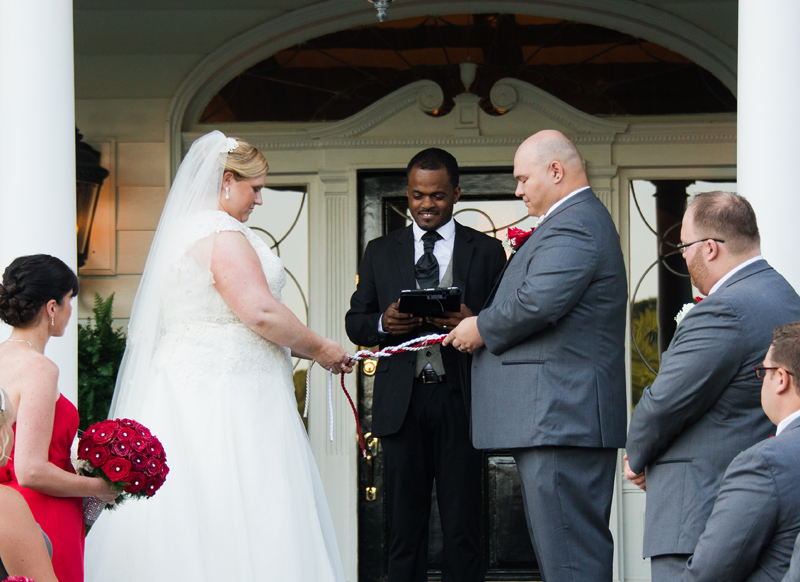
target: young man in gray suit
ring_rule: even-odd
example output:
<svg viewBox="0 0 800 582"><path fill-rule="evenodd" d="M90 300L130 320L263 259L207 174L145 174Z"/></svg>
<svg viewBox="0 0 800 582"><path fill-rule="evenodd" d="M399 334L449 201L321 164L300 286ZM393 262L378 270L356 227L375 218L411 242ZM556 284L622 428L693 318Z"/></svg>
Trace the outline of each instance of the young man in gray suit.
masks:
<svg viewBox="0 0 800 582"><path fill-rule="evenodd" d="M529 531L543 577L548 582L604 582L612 579L613 540L608 527L618 450L625 445L626 411L624 336L627 300L627 279L618 235L610 214L590 189L579 152L563 134L552 130L537 133L520 146L514 159L514 175L518 182L516 194L526 203L529 215L541 217L539 224L525 243L517 247L492 297L478 316L465 319L445 340L464 352L475 350L472 385L472 441L477 448L511 448L519 471Z"/></svg>
<svg viewBox="0 0 800 582"><path fill-rule="evenodd" d="M683 582L745 581L750 582L780 581L788 571L793 548L800 528L800 496L796 487L800 479L800 385L796 382L800 371L800 321L777 328L774 332L774 340L761 366L756 367L756 375L762 379L761 401L764 412L777 427L775 438L766 439L738 455L725 472L714 507L683 576Z"/></svg>
<svg viewBox="0 0 800 582"><path fill-rule="evenodd" d="M769 266L760 253L760 238L755 215L749 203L736 193L708 192L692 197L683 219L680 247L694 285L707 297L689 311L679 324L671 344L662 357L659 373L653 385L645 390L633 413L628 434L626 476L647 492L643 557L650 557L653 582L673 582L680 579L711 512L725 470L736 455L767 437L774 428L760 406L760 384L753 373L769 347L774 328L800 319L800 298L786 280Z"/></svg>

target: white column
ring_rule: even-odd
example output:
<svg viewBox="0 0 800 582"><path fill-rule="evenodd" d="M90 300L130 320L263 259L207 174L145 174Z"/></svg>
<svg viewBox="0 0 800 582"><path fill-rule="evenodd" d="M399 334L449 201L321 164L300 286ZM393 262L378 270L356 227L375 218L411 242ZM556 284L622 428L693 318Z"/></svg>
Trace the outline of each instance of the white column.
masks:
<svg viewBox="0 0 800 582"><path fill-rule="evenodd" d="M319 250L310 254L311 270L310 303L310 327L325 336L340 342L351 354L355 351L348 339L344 327L344 318L351 295L355 288L357 235L358 230L354 173L346 171L323 171L319 173L320 189L312 189L310 203L310 248ZM341 389L338 376L333 377L332 401L335 420L333 442L329 440L326 386L327 373L317 366L312 369L312 390L309 415L309 435L314 456L319 468L328 501L347 582L357 581L358 528L357 519L358 498L357 461L360 456L354 418L349 404ZM356 374L346 375L346 386L352 398L357 399Z"/></svg>
<svg viewBox="0 0 800 582"><path fill-rule="evenodd" d="M800 130L800 108L797 100L800 93L800 36L796 33L800 27L800 3L796 0L739 0L738 85L738 189L752 204L756 212L762 239L762 250L766 259L800 292L800 264L797 260L796 249L798 241L796 224L800 218L800 197L797 186L797 167L800 160L800 142L795 134Z"/></svg>
<svg viewBox="0 0 800 582"><path fill-rule="evenodd" d="M0 271L4 269L16 256L44 253L60 258L73 269L77 270L76 243L74 80L73 45L73 9L71 0L0 1L0 174L3 178L3 186L0 190ZM77 329L75 313L64 338L57 338L48 343L47 354L60 368L59 389L73 402L77 401ZM0 339L6 339L9 330L4 324Z"/></svg>

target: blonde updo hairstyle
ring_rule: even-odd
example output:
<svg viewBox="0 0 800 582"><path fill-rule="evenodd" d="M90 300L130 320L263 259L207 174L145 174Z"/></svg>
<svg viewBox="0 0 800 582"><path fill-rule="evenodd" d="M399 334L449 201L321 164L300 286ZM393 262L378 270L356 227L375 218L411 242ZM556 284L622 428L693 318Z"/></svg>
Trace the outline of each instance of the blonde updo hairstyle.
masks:
<svg viewBox="0 0 800 582"><path fill-rule="evenodd" d="M228 153L226 162L224 172L231 172L237 181L255 178L267 172L269 168L266 158L261 152L246 141L239 138L233 137L238 143L238 147Z"/></svg>

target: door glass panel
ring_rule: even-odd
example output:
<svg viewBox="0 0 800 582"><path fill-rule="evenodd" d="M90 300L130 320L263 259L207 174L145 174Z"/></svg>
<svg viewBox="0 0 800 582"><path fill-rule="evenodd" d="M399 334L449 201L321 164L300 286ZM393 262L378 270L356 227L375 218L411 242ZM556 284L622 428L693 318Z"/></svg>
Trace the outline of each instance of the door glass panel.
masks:
<svg viewBox="0 0 800 582"><path fill-rule="evenodd" d="M266 188L262 189L263 205L255 208L246 225L263 239L283 262L286 272L286 283L281 293L284 302L300 321L307 325L308 319L309 251L308 206L306 186L293 186ZM308 361L294 358L294 383L298 409L302 412L305 402L305 379Z"/></svg>
<svg viewBox="0 0 800 582"><path fill-rule="evenodd" d="M632 407L638 403L644 388L652 384L659 369L660 355L667 348L676 327L674 319L683 304L693 301L700 292L689 283L685 263L674 245L680 242L680 223L686 199L694 193L718 190L737 192L736 182L724 181L715 182L698 180L633 180L630 185L630 260L632 315L631 320L631 347Z"/></svg>

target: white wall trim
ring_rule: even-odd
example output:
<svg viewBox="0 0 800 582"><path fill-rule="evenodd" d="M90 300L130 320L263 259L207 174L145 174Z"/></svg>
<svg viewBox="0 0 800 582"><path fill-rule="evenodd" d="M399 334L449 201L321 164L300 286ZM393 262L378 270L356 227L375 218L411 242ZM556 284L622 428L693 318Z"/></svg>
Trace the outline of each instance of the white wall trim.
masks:
<svg viewBox="0 0 800 582"><path fill-rule="evenodd" d="M316 139L299 136L282 140L277 139L273 131L236 132L243 138L247 138L252 145L265 152L280 150L288 151L295 150L366 149L408 147L471 147L518 146L528 134L522 134L498 136L483 136L453 137L443 136L396 138L354 138ZM709 129L702 132L695 131L695 124L674 126L670 128L670 135L665 135L653 127L652 133L643 133L639 135L619 134L592 135L568 134L571 140L578 145L591 144L601 145L606 144L624 145L647 144L675 144L736 143L735 123L725 123L727 127L716 130ZM183 147L187 148L205 133L192 132L183 134Z"/></svg>

